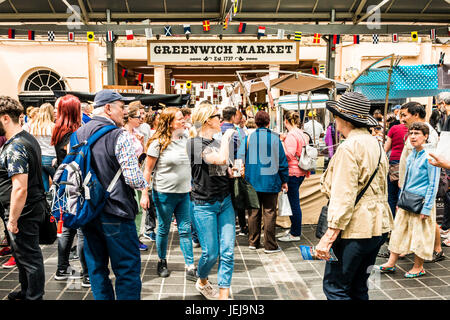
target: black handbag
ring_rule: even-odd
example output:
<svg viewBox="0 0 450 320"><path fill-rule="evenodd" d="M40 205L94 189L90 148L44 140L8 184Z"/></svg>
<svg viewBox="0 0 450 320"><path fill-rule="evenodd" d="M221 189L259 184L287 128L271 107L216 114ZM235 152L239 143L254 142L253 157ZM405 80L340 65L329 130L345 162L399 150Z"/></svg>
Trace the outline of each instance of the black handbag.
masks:
<svg viewBox="0 0 450 320"><path fill-rule="evenodd" d="M406 191L407 190L402 190L397 203L397 206L409 212L420 214L422 211L423 206L425 201L425 197ZM405 181L403 185L406 186L407 179L409 170L409 167L408 170L406 174Z"/></svg>
<svg viewBox="0 0 450 320"><path fill-rule="evenodd" d="M315 234L317 238L321 239L326 232L328 228L328 224L327 220L328 216L328 207L329 203L328 201L327 205L323 206L321 210L316 228L316 230ZM377 167L366 185L360 192L357 196L355 202L354 206L356 206L370 185L373 179L377 173L379 168L379 163L380 165L382 151L381 149L381 145L379 145L380 149L380 154L378 163Z"/></svg>
<svg viewBox="0 0 450 320"><path fill-rule="evenodd" d="M44 245L50 245L54 243L57 238L57 224L55 219L52 214L48 203L48 199L49 195L46 193L46 198L44 214L43 219L40 225L39 236L39 244Z"/></svg>

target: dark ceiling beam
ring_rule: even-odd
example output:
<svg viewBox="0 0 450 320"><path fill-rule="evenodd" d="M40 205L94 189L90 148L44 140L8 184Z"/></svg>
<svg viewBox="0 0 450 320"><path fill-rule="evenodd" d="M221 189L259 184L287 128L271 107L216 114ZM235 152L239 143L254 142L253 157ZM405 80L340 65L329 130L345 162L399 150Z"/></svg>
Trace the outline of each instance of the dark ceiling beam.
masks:
<svg viewBox="0 0 450 320"><path fill-rule="evenodd" d="M213 12L204 14L200 13L153 13L149 12L145 13L137 13L133 12L129 14L125 13L111 12L111 20L135 20L147 19L168 21L173 20L191 21L201 19L218 20L221 15ZM254 12L243 12L239 14L239 20L234 21L250 20L255 21L268 21L275 22L275 21L304 19L329 21L331 17L331 12L301 13L281 13L275 14L272 12L268 13ZM445 13L426 13L418 15L413 15L409 13L382 13L381 18L383 22L392 21L417 23L420 22L435 22L448 23L449 12ZM14 21L18 22L27 21L35 21L64 22L72 15L65 13L0 13L0 21ZM95 20L106 21L106 13L87 13L88 20ZM336 23L340 20L351 20L353 17L353 13L343 12L336 12ZM177 23L175 21L167 23Z"/></svg>
<svg viewBox="0 0 450 320"><path fill-rule="evenodd" d="M324 34L339 34L343 35L348 34L374 34L373 30L368 29L366 25L362 24L355 25L351 24L302 24L275 23L271 24L266 24L266 35L276 35L279 28L284 29L289 32L300 31L305 35L317 33ZM431 29L436 29L437 36L448 36L448 29L447 24L438 25L436 24L381 24L380 27L376 32L381 35L394 33L407 34L413 31L417 31L421 35L429 34ZM211 25L211 32L204 32L201 24L191 24L192 37L205 37L209 38L213 35L223 34L225 40L229 37L238 37L249 36L256 37L258 23L247 23L246 32L243 34L238 32L238 25L233 25L224 31L221 25ZM104 35L108 29L115 32L113 33L119 36L125 35L125 31L131 27L134 31L135 36L145 36L145 28L149 28L149 24L118 25L114 24L110 25L92 25L80 25L80 29L75 31L77 33L84 33L90 31ZM28 30L34 30L38 36L40 32L46 35L48 30L52 30L57 34L67 35L67 25L63 24L56 25L40 24L24 24L15 26L16 33L16 37L25 36ZM164 34L164 28L165 24L151 24L153 35ZM172 24L173 35L184 35L183 24ZM167 40L180 39L180 37L161 37L160 41ZM7 25L0 25L0 30L6 30L11 27L11 23ZM445 22L444 18L449 16L441 13L441 17ZM3 18L0 13L0 20ZM219 41L219 38L213 40Z"/></svg>
<svg viewBox="0 0 450 320"><path fill-rule="evenodd" d="M90 2L90 0L86 0L89 10L92 14L93 11L92 6Z"/></svg>
<svg viewBox="0 0 450 320"><path fill-rule="evenodd" d="M385 11L385 13L388 13L391 8L395 2L397 0L392 0L389 4Z"/></svg>
<svg viewBox="0 0 450 320"><path fill-rule="evenodd" d="M17 15L19 12L16 8L12 2L12 0L8 0L9 3L11 7L14 11Z"/></svg>
<svg viewBox="0 0 450 320"><path fill-rule="evenodd" d="M85 6L83 0L78 0L78 3L80 7L83 19L86 25L89 21L89 16Z"/></svg>
<svg viewBox="0 0 450 320"><path fill-rule="evenodd" d="M219 21L223 21L225 18L226 13L226 9L228 2L228 0L221 0L220 5L220 17Z"/></svg>
<svg viewBox="0 0 450 320"><path fill-rule="evenodd" d="M421 11L420 14L421 12L421 14L425 12L425 10L429 7L432 2L432 0L429 0L427 4L425 6Z"/></svg>
<svg viewBox="0 0 450 320"><path fill-rule="evenodd" d="M319 1L320 0L316 0L316 1L312 10L312 13L315 13L315 11L318 5Z"/></svg>
<svg viewBox="0 0 450 320"><path fill-rule="evenodd" d="M48 0L48 3L53 13L57 13L56 12L51 1L52 0Z"/></svg>
<svg viewBox="0 0 450 320"><path fill-rule="evenodd" d="M354 7L356 4L356 2L359 0L354 0L351 6L348 11L348 12L352 12Z"/></svg>
<svg viewBox="0 0 450 320"><path fill-rule="evenodd" d="M367 1L368 0L361 0L358 7L357 8L353 16L353 18L352 18L354 23L355 23L363 9Z"/></svg>
<svg viewBox="0 0 450 320"><path fill-rule="evenodd" d="M278 0L278 1L275 13L278 13L281 2L281 0Z"/></svg>
<svg viewBox="0 0 450 320"><path fill-rule="evenodd" d="M166 0L163 1L164 9L165 14L167 14L167 7Z"/></svg>
<svg viewBox="0 0 450 320"><path fill-rule="evenodd" d="M131 13L129 5L128 0L124 0L125 2L125 3L127 10L128 13Z"/></svg>

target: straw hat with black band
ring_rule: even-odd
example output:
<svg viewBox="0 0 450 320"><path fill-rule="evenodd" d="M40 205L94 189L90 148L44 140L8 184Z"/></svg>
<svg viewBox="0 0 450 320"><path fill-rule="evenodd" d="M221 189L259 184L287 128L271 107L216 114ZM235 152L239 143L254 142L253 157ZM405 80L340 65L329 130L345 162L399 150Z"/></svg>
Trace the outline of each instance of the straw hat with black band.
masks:
<svg viewBox="0 0 450 320"><path fill-rule="evenodd" d="M363 94L356 92L345 92L338 101L326 101L326 108L336 116L351 123L356 127L369 127L373 125L372 121L369 120L370 114L370 102Z"/></svg>

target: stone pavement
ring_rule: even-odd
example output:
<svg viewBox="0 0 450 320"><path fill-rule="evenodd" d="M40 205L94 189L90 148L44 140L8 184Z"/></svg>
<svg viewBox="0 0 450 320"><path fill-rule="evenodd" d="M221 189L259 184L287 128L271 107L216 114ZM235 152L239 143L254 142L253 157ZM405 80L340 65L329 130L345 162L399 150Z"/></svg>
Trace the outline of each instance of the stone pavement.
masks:
<svg viewBox="0 0 450 320"><path fill-rule="evenodd" d="M232 298L236 300L262 300L325 299L322 289L322 280L325 262L321 261L302 261L298 245L316 245L318 241L314 236L314 225L304 225L302 240L297 242L280 243L283 252L267 255L260 249L255 251L249 250L246 237L236 236L235 265L232 281ZM412 265L412 255L398 262L398 272L392 275L382 275L374 272L371 277L369 295L371 300L402 300L406 299L437 300L450 300L450 259L425 265L426 275L418 279L406 279L402 276ZM195 290L194 282L184 280L184 261L180 248L176 227L172 226L167 259L171 275L167 278L159 278L156 273L157 256L155 242L144 240L149 246L149 250L142 253L142 299L161 300L201 300L205 299ZM44 299L49 300L93 300L91 289L82 288L80 280L58 281L54 279L57 262L57 244L43 247L46 277L46 293ZM10 270L0 269L0 299L5 299L8 293L19 287L17 268ZM217 284L217 264L210 275L211 282ZM194 248L196 262L201 254L201 248ZM77 270L80 266L79 261L71 261L72 266ZM445 254L450 258L450 248L443 247ZM378 258L376 263L383 263L386 259ZM2 257L0 263L4 262L10 257ZM276 231L283 232L282 228Z"/></svg>

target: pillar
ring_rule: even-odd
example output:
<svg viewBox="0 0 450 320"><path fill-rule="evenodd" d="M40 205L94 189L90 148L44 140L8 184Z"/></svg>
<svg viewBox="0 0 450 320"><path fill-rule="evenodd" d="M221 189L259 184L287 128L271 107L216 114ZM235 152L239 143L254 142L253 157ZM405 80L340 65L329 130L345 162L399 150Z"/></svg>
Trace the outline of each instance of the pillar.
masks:
<svg viewBox="0 0 450 320"><path fill-rule="evenodd" d="M278 110L274 113L276 114L275 125L277 132L281 132L282 129L281 124L281 110ZM276 106L276 101L280 96L280 89L275 88L271 88L271 93L275 104ZM281 66L277 65L269 65L269 71L279 71ZM279 72L269 72L270 78L271 80L274 79L278 78L279 74Z"/></svg>
<svg viewBox="0 0 450 320"><path fill-rule="evenodd" d="M326 74L327 78L332 79L334 80L335 76L335 60L336 54L335 50L332 50L333 45L332 41L332 36L328 36L327 39L327 45L326 49L327 51L326 60L327 58L326 65Z"/></svg>
<svg viewBox="0 0 450 320"><path fill-rule="evenodd" d="M165 66L163 65L155 65L154 68L154 86L155 88L154 93L157 94L166 94L166 89L165 70Z"/></svg>
<svg viewBox="0 0 450 320"><path fill-rule="evenodd" d="M107 71L107 84L110 85L114 85L116 84L115 77L115 42L106 41L106 45Z"/></svg>

